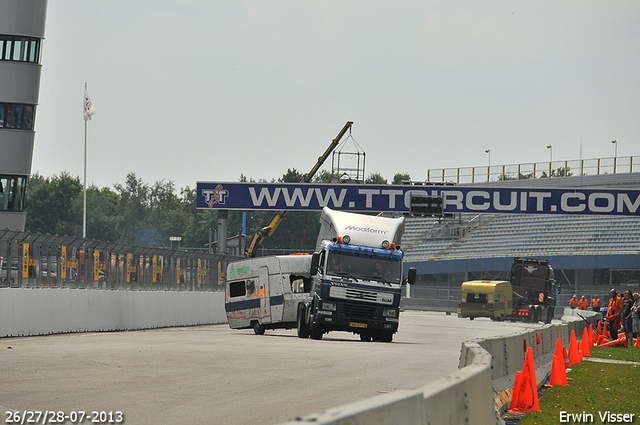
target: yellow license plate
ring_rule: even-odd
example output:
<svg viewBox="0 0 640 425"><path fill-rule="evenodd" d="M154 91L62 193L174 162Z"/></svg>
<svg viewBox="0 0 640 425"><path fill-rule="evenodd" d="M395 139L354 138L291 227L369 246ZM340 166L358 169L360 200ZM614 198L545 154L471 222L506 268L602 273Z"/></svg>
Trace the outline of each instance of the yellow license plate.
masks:
<svg viewBox="0 0 640 425"><path fill-rule="evenodd" d="M367 324L361 323L351 322L350 325L352 327L363 328L367 328Z"/></svg>

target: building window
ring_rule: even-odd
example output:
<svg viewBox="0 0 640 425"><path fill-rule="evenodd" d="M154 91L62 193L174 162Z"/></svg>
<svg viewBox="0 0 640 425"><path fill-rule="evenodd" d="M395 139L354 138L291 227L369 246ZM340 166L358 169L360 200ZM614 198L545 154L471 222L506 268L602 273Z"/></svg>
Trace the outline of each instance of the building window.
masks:
<svg viewBox="0 0 640 425"><path fill-rule="evenodd" d="M33 130L34 126L34 106L32 105L5 103L0 103L0 129L4 128L7 129Z"/></svg>
<svg viewBox="0 0 640 425"><path fill-rule="evenodd" d="M11 212L20 211L18 212L24 211L26 194L27 177L21 176L14 176L0 175L0 211L13 211Z"/></svg>
<svg viewBox="0 0 640 425"><path fill-rule="evenodd" d="M0 35L0 60L9 61L27 62L34 63L39 63L40 53L40 39L32 37L4 35Z"/></svg>

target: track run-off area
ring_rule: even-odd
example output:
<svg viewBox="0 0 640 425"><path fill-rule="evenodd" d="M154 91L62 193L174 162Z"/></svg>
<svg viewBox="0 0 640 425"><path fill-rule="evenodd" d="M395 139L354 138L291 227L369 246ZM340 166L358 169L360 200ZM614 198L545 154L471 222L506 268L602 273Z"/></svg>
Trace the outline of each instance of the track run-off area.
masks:
<svg viewBox="0 0 640 425"><path fill-rule="evenodd" d="M0 339L0 402L4 421L7 417L6 411L61 411L67 414L79 411L122 412L127 425L198 423L217 424L275 424L383 393L404 389L415 389L453 373L458 367L462 341L512 334L544 325L492 321L485 319L470 320L435 312L403 311L400 320L400 328L392 343L361 342L357 335L341 332L325 334L323 340L299 339L295 330L268 331L262 336L255 335L252 330L230 330L227 324L119 332L63 334L44 336L6 338Z"/></svg>

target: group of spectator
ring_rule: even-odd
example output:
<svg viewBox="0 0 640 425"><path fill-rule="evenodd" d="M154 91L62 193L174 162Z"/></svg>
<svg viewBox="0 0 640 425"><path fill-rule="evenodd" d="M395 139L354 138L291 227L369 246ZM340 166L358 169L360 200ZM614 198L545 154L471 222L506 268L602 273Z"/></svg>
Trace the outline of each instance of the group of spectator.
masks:
<svg viewBox="0 0 640 425"><path fill-rule="evenodd" d="M627 346L632 346L633 338L640 338L640 293L632 293L628 290L624 291L621 298L615 289L611 289L610 296L605 317L610 335L614 340L618 338L618 333L623 331L627 340ZM590 305L593 311L601 312L600 301L597 295L593 295L590 303L587 297L583 295L579 300L574 294L569 303L571 308L583 310L588 310Z"/></svg>
<svg viewBox="0 0 640 425"><path fill-rule="evenodd" d="M608 325L608 329L611 335L612 339L617 339L619 330L625 334L627 342L627 347L633 346L633 338L640 338L640 293L632 293L628 290L623 292L623 298L619 297L615 289L611 289L606 318Z"/></svg>
<svg viewBox="0 0 640 425"><path fill-rule="evenodd" d="M593 295L590 302L584 295L578 300L577 296L573 295L569 303L571 308L583 310L588 310L591 305L592 310L600 313L600 300L597 295Z"/></svg>

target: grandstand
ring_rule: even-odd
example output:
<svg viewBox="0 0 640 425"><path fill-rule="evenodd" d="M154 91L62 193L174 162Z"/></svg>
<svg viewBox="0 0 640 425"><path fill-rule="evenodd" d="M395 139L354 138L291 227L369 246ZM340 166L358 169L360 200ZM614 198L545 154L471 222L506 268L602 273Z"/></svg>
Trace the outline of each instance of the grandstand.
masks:
<svg viewBox="0 0 640 425"><path fill-rule="evenodd" d="M607 294L609 286L628 287L637 293L640 280L640 216L553 215L545 214L528 215L522 214L458 214L454 216L437 219L428 217L407 217L402 243L407 266L418 268L419 282L415 292L420 294L420 286L446 285L457 290L462 281L478 278L505 278L515 256L549 259L556 272L556 276L565 286L570 285L561 298L571 296L570 292L589 294ZM627 173L590 176L564 177L545 179L487 182L477 185L527 188L590 187L640 189L640 173Z"/></svg>

